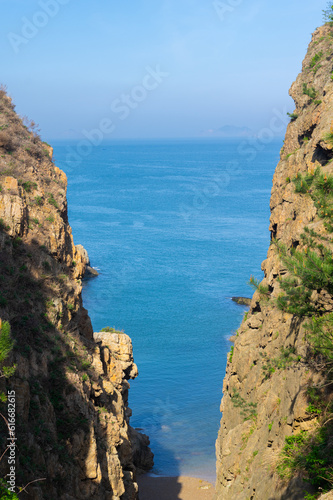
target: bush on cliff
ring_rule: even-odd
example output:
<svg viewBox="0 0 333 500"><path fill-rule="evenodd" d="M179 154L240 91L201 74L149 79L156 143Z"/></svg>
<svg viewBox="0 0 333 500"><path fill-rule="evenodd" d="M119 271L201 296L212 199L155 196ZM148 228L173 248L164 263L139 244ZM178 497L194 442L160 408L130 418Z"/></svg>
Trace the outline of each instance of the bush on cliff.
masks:
<svg viewBox="0 0 333 500"><path fill-rule="evenodd" d="M278 298L278 307L282 310L301 317L317 314L323 314L329 311L330 298L333 294L333 253L331 249L333 241L330 235L333 230L333 176L325 174L318 167L313 173L297 174L293 181L296 193L309 195L312 199L317 210L318 217L324 221L325 234L306 227L301 237L302 246L300 250L293 248L289 250L279 242L275 242L280 257L289 272L289 277L280 280L281 287L284 292Z"/></svg>
<svg viewBox="0 0 333 500"><path fill-rule="evenodd" d="M7 360L14 346L14 343L11 337L10 324L7 322L2 322L0 318L0 378L9 378L15 372L16 366L5 366L4 364ZM6 481L0 478L0 498L3 500L19 500L16 494L8 490ZM3 404L8 400L3 390L0 393L0 400ZM6 423L5 417L3 417L5 421Z"/></svg>
<svg viewBox="0 0 333 500"><path fill-rule="evenodd" d="M0 318L0 378L8 378L14 374L16 366L5 366L4 364L8 357L14 346L14 342L11 337L10 323L6 322L2 322ZM0 393L0 401L4 403L8 399L2 390Z"/></svg>
<svg viewBox="0 0 333 500"><path fill-rule="evenodd" d="M0 499L3 500L19 500L17 495L14 493L8 490L6 486L7 483L3 480L0 480Z"/></svg>
<svg viewBox="0 0 333 500"><path fill-rule="evenodd" d="M283 291L278 297L277 302L279 308L300 318L308 317L309 321L304 325L309 346L309 352L306 361L315 369L323 374L324 382L321 386L309 387L308 392L309 405L307 409L308 413L317 416L319 426L313 431L305 432L287 437L281 455L277 470L281 478L289 478L299 474L306 478L318 491L331 491L333 483L333 458L332 454L333 412L332 390L333 382L333 308L332 304L333 290L333 239L331 235L333 231L333 176L322 173L319 167L315 172L303 175L299 174L293 179L296 194L311 196L317 211L318 217L324 221L324 231L305 228L297 248L289 249L279 242L275 242L280 257L288 272L288 276L280 280L280 285Z"/></svg>
<svg viewBox="0 0 333 500"><path fill-rule="evenodd" d="M324 21L332 23L333 21L333 4L330 2L328 2L327 7L323 12Z"/></svg>
<svg viewBox="0 0 333 500"><path fill-rule="evenodd" d="M329 430L325 427L321 427L320 429L312 434L304 431L299 434L286 437L285 444L277 469L280 477L289 479L293 477L297 472L301 471L310 484L322 491L329 491L333 477L332 470L332 455L328 453L330 438Z"/></svg>

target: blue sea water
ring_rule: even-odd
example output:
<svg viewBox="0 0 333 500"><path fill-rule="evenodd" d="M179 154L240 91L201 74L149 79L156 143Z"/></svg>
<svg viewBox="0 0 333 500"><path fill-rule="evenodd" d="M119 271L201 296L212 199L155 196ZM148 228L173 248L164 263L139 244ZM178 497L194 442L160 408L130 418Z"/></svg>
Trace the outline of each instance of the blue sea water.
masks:
<svg viewBox="0 0 333 500"><path fill-rule="evenodd" d="M133 411L131 423L149 435L155 458L155 473L163 475L186 475L215 480L215 445L221 416L219 408L222 395L222 385L230 343L228 339L239 325L245 309L231 301L232 296L250 296L252 292L247 283L251 274L261 278L261 262L265 259L269 242L269 202L273 173L278 160L282 140L275 140L267 145L256 143L239 146L239 139L180 141L120 141L94 147L78 161L68 151L77 151L77 143L54 142L56 163L68 176L69 219L76 244L81 243L88 251L92 263L100 272L99 277L84 282L83 301L89 311L95 332L108 325L123 330L132 337L135 361L139 369L139 377L131 383L129 404Z"/></svg>

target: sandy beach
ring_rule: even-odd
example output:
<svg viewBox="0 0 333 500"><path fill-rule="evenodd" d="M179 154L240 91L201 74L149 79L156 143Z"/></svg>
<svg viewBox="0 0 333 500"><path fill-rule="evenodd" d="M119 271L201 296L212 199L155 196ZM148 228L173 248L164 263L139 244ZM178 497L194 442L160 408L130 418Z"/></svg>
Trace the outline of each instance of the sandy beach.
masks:
<svg viewBox="0 0 333 500"><path fill-rule="evenodd" d="M199 479L182 476L176 477L153 477L146 475L138 477L139 491L139 499L141 500L212 500L214 493L214 486L208 482Z"/></svg>

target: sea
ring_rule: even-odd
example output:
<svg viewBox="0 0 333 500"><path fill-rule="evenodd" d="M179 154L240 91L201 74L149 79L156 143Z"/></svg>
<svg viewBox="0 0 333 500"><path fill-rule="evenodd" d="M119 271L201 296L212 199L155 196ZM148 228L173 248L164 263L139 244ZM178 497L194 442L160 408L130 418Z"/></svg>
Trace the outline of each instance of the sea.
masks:
<svg viewBox="0 0 333 500"><path fill-rule="evenodd" d="M126 332L133 341L134 358L139 370L139 378L130 382L129 405L132 410L131 425L140 429L149 436L155 459L154 474L164 476L184 475L215 481L215 445L221 417L220 408L223 381L228 353L232 345L229 339L239 327L246 308L230 300L234 296L251 297L253 292L248 284L250 277L262 278L261 263L266 257L270 239L269 226L269 202L273 176L283 139L276 138L262 143L258 138L226 138L221 139L171 140L122 140L95 145L86 141L53 141L55 163L68 175L68 209L75 242L85 247L100 276L83 281L83 303L89 312L95 332L107 326Z"/></svg>

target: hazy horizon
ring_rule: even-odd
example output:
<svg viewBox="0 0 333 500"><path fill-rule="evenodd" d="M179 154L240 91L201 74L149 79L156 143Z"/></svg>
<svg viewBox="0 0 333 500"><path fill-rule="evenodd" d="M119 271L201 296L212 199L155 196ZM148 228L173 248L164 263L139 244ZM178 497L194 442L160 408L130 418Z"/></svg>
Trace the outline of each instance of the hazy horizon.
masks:
<svg viewBox="0 0 333 500"><path fill-rule="evenodd" d="M40 125L42 138L47 141L62 139L77 140L95 136L107 141L115 139L193 138L218 137L220 127L249 127L257 135L268 128L274 136L282 136L287 122L286 112L295 108L287 92L300 70L312 32L322 24L322 13L327 1L315 5L312 1L288 3L284 0L277 5L258 0L192 1L186 0L182 2L142 0L133 5L82 1L79 6L71 0L40 0L36 1L10 0L0 21L2 37L1 51L2 67L1 83L6 84L19 114L27 116Z"/></svg>

